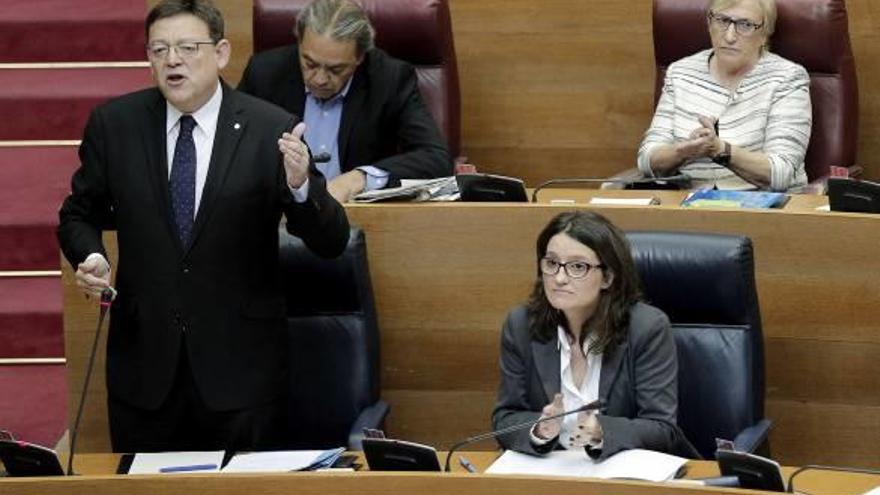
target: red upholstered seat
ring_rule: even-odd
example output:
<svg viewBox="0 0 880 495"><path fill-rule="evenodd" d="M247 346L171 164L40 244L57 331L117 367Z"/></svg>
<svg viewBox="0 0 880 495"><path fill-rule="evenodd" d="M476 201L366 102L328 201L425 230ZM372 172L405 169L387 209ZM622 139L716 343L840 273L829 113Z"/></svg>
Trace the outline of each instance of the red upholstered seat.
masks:
<svg viewBox="0 0 880 495"><path fill-rule="evenodd" d="M130 61L145 60L145 38L143 21L146 15L146 3L142 1L124 0L3 0L0 14L0 62L31 63L35 62L102 61Z"/></svg>
<svg viewBox="0 0 880 495"><path fill-rule="evenodd" d="M366 11L377 32L376 44L392 56L406 61L415 66L419 81L419 88L426 103L448 143L452 157L460 154L460 95L456 60L448 5L446 0L356 0ZM253 30L254 53L295 42L294 27L297 13L312 0L254 0Z"/></svg>
<svg viewBox="0 0 880 495"><path fill-rule="evenodd" d="M857 80L848 31L848 21L845 0L776 0L778 15L775 33L771 40L771 51L804 66L810 75L813 118L812 133L805 161L807 175L811 181L828 175L830 166L854 167L857 146L858 106ZM667 67L674 61L711 46L705 16L709 0L654 0L653 26L656 68L655 99L659 97Z"/></svg>
<svg viewBox="0 0 880 495"><path fill-rule="evenodd" d="M132 68L29 69L25 70L0 70L0 115L4 116L0 121L0 140L80 140L89 113L97 105L117 96L154 85L147 67Z"/></svg>

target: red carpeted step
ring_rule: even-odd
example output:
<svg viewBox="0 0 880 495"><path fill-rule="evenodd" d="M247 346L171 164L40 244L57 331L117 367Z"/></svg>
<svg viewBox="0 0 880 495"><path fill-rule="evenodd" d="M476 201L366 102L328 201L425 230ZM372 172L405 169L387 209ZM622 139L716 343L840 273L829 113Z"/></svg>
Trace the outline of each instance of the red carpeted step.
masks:
<svg viewBox="0 0 880 495"><path fill-rule="evenodd" d="M0 12L0 62L120 61L145 60L144 19L146 15L146 1L136 0L4 0Z"/></svg>
<svg viewBox="0 0 880 495"><path fill-rule="evenodd" d="M152 85L149 69L145 67L130 68L25 69L0 69L0 116L0 140L12 141L23 140L72 140L81 139L84 125L91 110L97 105L111 98Z"/></svg>
<svg viewBox="0 0 880 495"><path fill-rule="evenodd" d="M13 277L0 279L0 358L64 358L62 315L62 293L60 277Z"/></svg>
<svg viewBox="0 0 880 495"><path fill-rule="evenodd" d="M66 399L67 393L65 365L0 365L0 429L10 430L18 439L53 448L66 428Z"/></svg>
<svg viewBox="0 0 880 495"><path fill-rule="evenodd" d="M41 270L58 270L60 265L59 249L55 235L58 219L58 208L70 190L70 177L79 164L76 146L58 146L54 147L0 147L0 184L4 184L4 192L0 197L0 271Z"/></svg>

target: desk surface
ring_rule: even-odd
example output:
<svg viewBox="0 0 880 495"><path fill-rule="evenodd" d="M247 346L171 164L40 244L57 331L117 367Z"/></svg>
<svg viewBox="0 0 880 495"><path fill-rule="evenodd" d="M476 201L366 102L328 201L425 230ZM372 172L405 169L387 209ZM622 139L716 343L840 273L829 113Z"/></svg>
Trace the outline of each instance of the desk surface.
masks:
<svg viewBox="0 0 880 495"><path fill-rule="evenodd" d="M569 208L588 208L601 212L624 229L706 231L749 235L755 246L756 277L763 319L767 368L766 415L774 420L770 443L774 457L789 465L821 463L880 467L880 389L875 382L880 373L880 292L877 280L880 273L880 216L815 211L826 199L821 196L794 196L784 210L718 210L686 209L676 206L685 193L674 191L542 190L540 200L574 199L574 205L484 203L347 205L350 220L364 229L382 339L382 396L393 406L386 427L391 436L447 448L460 439L487 430L497 387L500 327L509 309L526 299L535 274L534 243L538 233L551 217ZM96 309L81 297L65 262L65 337L70 374L69 405L76 402L93 333ZM97 364L79 443L84 451L108 451L103 366L103 360ZM591 196L636 197L654 194L663 200L657 207L592 207L585 204ZM107 234L108 249L114 253L113 235ZM494 449L492 441L474 447Z"/></svg>
<svg viewBox="0 0 880 495"><path fill-rule="evenodd" d="M455 474L431 473L325 472L263 475L247 474L193 474L122 476L113 475L120 456L113 454L85 454L77 457L76 469L80 476L66 478L0 479L3 493L10 495L29 494L101 495L113 493L165 495L200 493L283 493L287 494L336 493L380 494L395 493L412 493L429 490L431 494L448 493L459 495L502 493L513 495L534 495L536 489L542 493L590 495L599 494L650 495L673 492L683 495L703 493L750 493L750 491L723 489L705 489L698 487L623 481L607 481L577 478L509 476L469 474L456 465ZM815 495L858 495L880 485L880 476L829 472L808 472L798 476L794 485L800 490ZM719 473L715 462L691 461L688 465L687 478L715 476ZM497 456L497 452L464 452L481 474ZM783 468L786 479L793 468ZM442 460L446 453L440 453Z"/></svg>

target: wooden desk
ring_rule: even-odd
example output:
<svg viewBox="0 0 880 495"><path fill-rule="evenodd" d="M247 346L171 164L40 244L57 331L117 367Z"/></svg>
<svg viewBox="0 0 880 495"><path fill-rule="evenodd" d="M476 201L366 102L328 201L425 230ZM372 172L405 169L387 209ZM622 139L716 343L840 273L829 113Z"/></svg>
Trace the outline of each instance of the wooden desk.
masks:
<svg viewBox="0 0 880 495"><path fill-rule="evenodd" d="M244 493L301 495L340 493L375 495L422 493L460 495L479 495L501 493L512 495L533 495L537 493L552 493L556 495L641 495L756 494L769 492L720 488L709 489L687 485L658 484L628 481L571 478L469 474L457 466L453 473L333 472L307 472L265 475L261 474L215 474L140 475L124 476L114 475L119 456L112 454L87 454L78 457L76 463L78 476L72 477L0 479L0 491L6 495L55 495L105 495L123 493L127 495L171 495L201 493L238 495ZM858 495L880 485L880 476L843 473L813 472L800 475L794 484L798 489L814 495ZM719 473L714 462L693 461L688 463L688 478L715 476ZM494 452L465 452L481 474L498 455ZM783 468L786 480L792 468Z"/></svg>
<svg viewBox="0 0 880 495"><path fill-rule="evenodd" d="M748 235L753 239L766 345L767 377L766 415L775 421L770 440L774 457L788 465L818 463L880 467L880 329L880 216L816 212L814 208L825 201L821 196L795 197L785 210L690 210L677 207L682 192L658 192L664 203L657 207L602 207L597 209L623 228L721 232ZM393 436L446 448L459 439L487 429L498 380L499 331L507 311L527 297L534 275L534 243L538 232L552 216L571 207L584 208L591 194L620 195L645 193L545 190L540 200L573 198L577 205L523 204L412 204L348 205L350 219L366 231L370 266L382 333L382 390L392 407L387 427ZM72 398L80 389L85 357L94 327L96 310L75 290L69 268L65 266L65 327ZM107 451L103 361L95 375L80 446L86 451ZM495 448L491 441L475 448Z"/></svg>

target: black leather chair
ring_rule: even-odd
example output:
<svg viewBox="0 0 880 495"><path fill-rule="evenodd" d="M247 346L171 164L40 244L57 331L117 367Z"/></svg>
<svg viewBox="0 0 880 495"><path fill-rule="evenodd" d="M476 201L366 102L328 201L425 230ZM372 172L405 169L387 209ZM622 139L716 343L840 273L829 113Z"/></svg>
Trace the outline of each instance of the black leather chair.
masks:
<svg viewBox="0 0 880 495"><path fill-rule="evenodd" d="M291 358L290 393L287 421L289 437L285 443L290 449L319 449L344 446L351 450L361 450L362 428L381 428L389 409L389 405L380 399L379 333L367 259L365 235L361 230L353 227L347 248L339 258L324 260L311 253L298 238L289 235L282 229L280 241L280 275L284 282L287 301L289 342Z"/></svg>
<svg viewBox="0 0 880 495"><path fill-rule="evenodd" d="M755 283L752 243L748 237L713 234L673 232L629 232L628 237L647 301L663 310L670 318L677 348L679 364L679 403L678 422L685 434L703 457L714 458L716 437L733 440L739 451L770 453L767 437L771 421L764 418L764 364L762 326Z"/></svg>

